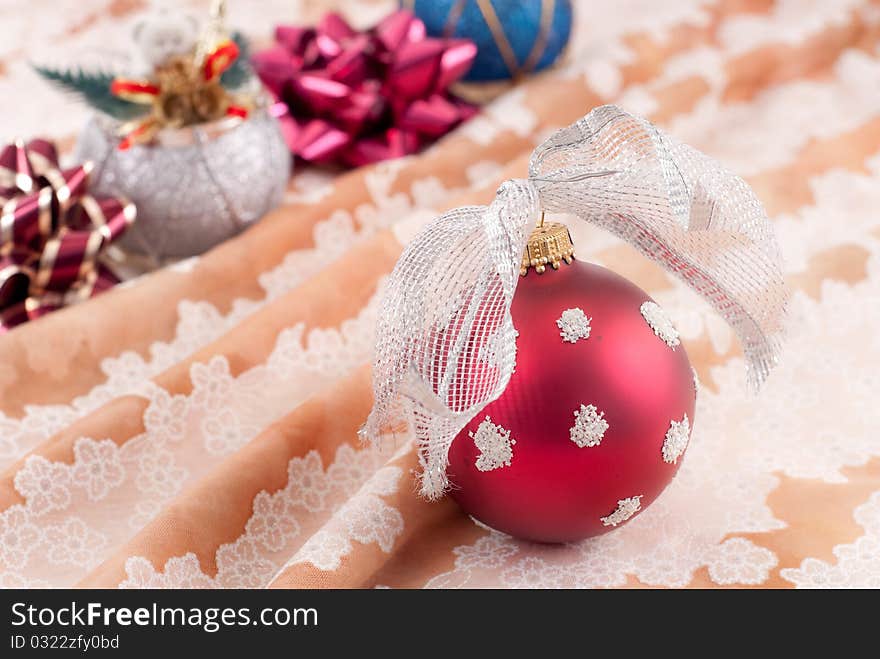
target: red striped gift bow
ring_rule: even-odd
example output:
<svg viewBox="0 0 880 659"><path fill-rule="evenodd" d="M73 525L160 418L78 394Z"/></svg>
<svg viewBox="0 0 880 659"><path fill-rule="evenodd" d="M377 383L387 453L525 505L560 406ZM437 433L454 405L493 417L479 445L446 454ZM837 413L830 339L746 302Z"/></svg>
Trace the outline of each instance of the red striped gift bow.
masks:
<svg viewBox="0 0 880 659"><path fill-rule="evenodd" d="M99 258L103 250L124 232L135 219L135 206L125 199L114 197L97 197L87 194L89 162L65 170L59 167L57 150L52 142L36 138L27 144L17 141L0 149L0 278L0 333L59 308L87 299L115 285L120 280Z"/></svg>

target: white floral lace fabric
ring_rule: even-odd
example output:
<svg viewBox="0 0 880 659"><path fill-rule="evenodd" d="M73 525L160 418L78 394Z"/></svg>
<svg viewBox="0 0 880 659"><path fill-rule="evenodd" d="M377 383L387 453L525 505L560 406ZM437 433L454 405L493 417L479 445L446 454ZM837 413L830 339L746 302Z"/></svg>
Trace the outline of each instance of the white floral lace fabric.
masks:
<svg viewBox="0 0 880 659"><path fill-rule="evenodd" d="M786 2L748 11L710 0L629 1L579 15L574 43L562 68L507 91L454 135L425 154L331 179L301 172L292 180L283 211L234 242L278 249L277 262L255 271L216 252L172 267L177 281L191 283L212 267L255 279L253 295L187 295L167 310L173 322L143 346L125 345L100 359L100 380L86 387L46 375L54 340L27 359L0 359L0 587L95 585L113 587L629 587L880 587L880 423L876 403L880 355L880 139L875 128L880 112L879 14L866 2L830 2L803 8ZM414 446L401 436L394 452L378 452L361 446L354 431L370 406L361 368L370 360L378 297L393 260L381 250L401 247L426 220L449 208L490 201L500 180L526 176L528 154L552 132L607 101L648 117L670 134L718 159L749 182L767 208L786 259L785 280L793 292L787 350L757 398L743 387L744 364L730 328L693 292L599 229L571 224L577 256L617 270L647 290L673 321L701 381L690 443L675 480L657 501L602 537L553 548L522 542L478 525L447 500L430 504L416 495ZM98 12L95 23L71 32L59 12L9 10L26 19L27 29L3 34L11 45L0 56L0 94L33 94L28 110L5 107L3 123L28 136L50 126L69 143L84 115L28 75L33 43L46 44L45 58L87 54L136 17ZM316 277L335 282L350 272L332 317L272 323L288 307L314 294ZM230 19L258 38L293 10L312 21L329 2L269 3L258 18L233 2ZM384 0L347 0L336 7L370 23L395 4ZM31 378L44 378L47 391L71 391L13 405L11 392ZM128 300L133 324L158 322L139 311L144 281L134 281L111 295ZM39 331L37 323L0 337L0 355L12 356L18 340ZM788 69L748 65L778 48L786 48ZM272 448L271 465L243 461L256 450ZM829 34L866 34L864 44L821 38ZM82 309L89 316L111 303L98 297ZM234 495L234 507L220 512L211 501ZM366 257L379 273L357 279Z"/></svg>

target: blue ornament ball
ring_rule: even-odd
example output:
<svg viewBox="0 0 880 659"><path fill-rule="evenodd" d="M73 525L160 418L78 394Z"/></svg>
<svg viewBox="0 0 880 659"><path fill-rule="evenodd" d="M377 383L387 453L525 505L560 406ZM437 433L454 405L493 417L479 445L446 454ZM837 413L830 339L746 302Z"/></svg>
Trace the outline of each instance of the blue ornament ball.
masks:
<svg viewBox="0 0 880 659"><path fill-rule="evenodd" d="M451 36L470 39L477 44L478 52L471 69L464 79L471 81L485 81L509 79L518 73L527 73L547 68L559 57L569 40L572 24L572 5L570 0L489 0L500 23L510 49L505 57L504 48L498 45L499 35L495 35L477 0L401 0L401 6L412 10L425 23L427 31L431 36ZM529 58L541 33L542 10L545 4L553 11L546 34L546 44L535 61ZM516 61L511 60L511 52Z"/></svg>

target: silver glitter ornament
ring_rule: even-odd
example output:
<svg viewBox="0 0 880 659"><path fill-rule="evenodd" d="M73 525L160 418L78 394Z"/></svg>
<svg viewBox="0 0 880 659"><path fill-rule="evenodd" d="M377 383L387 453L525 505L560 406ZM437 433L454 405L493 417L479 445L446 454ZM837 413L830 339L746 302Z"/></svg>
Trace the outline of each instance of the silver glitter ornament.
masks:
<svg viewBox="0 0 880 659"><path fill-rule="evenodd" d="M138 210L138 221L119 243L128 250L150 256L157 261L198 255L245 229L281 202L291 171L291 158L277 122L266 108L257 108L244 120L234 117L178 129L162 129L154 143L121 151L117 149L119 123L102 115L92 117L79 137L76 152L77 161L91 160L95 166L90 177L90 189L96 193L124 195L135 203Z"/></svg>

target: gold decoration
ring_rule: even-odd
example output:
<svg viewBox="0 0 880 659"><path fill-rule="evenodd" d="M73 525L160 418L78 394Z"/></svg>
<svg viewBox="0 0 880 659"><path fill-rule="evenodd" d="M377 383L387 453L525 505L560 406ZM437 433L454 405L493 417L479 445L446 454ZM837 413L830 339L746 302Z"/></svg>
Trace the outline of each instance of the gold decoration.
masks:
<svg viewBox="0 0 880 659"><path fill-rule="evenodd" d="M526 275L530 267L534 268L536 273L541 274L545 271L548 264L554 269L558 269L561 263L571 264L574 258L574 248L568 228L563 224L555 222L545 224L543 213L540 222L533 230L529 238L522 258L520 272L522 276Z"/></svg>
<svg viewBox="0 0 880 659"><path fill-rule="evenodd" d="M149 143L162 128L176 128L213 121L225 116L247 117L252 105L250 99L232 95L221 85L221 76L239 55L239 47L229 38L224 24L225 2L218 0L212 6L210 19L202 35L191 53L174 57L154 71L155 80L138 80L117 77L112 83L111 92L123 99L149 106L147 115L123 125L120 131L124 137L118 145L122 151L136 144Z"/></svg>
<svg viewBox="0 0 880 659"><path fill-rule="evenodd" d="M155 105L155 115L165 127L175 128L210 121L224 116L230 104L229 95L221 85L218 78L205 80L201 70L193 66L192 58L185 56L177 56L154 71L161 91Z"/></svg>

